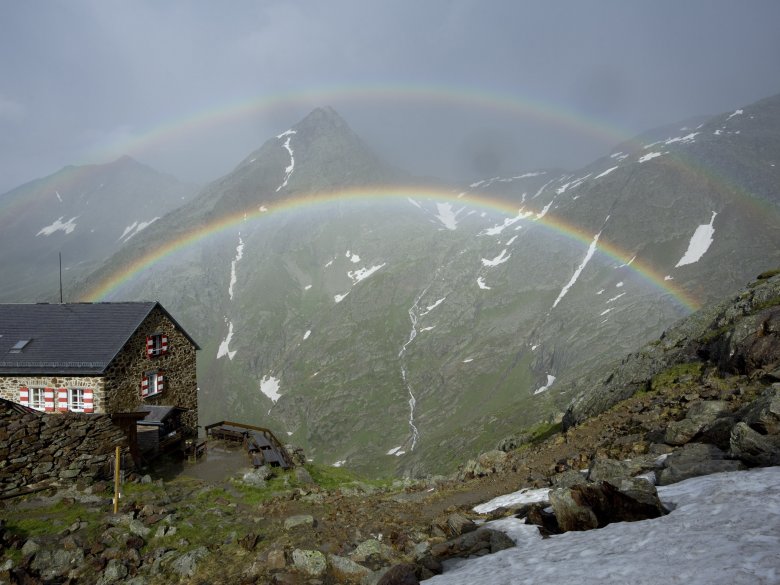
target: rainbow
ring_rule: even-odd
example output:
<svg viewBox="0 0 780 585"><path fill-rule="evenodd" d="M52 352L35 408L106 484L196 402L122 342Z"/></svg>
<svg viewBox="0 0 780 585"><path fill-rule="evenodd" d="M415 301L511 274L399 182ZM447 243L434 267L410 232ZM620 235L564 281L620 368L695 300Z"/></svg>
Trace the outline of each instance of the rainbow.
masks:
<svg viewBox="0 0 780 585"><path fill-rule="evenodd" d="M528 119L575 131L604 143L606 148L631 139L633 133L610 125L601 120L587 116L573 109L524 96L487 90L441 85L362 84L302 89L277 94L256 96L236 100L216 106L189 112L175 119L167 119L135 136L131 136L115 142L99 145L87 155L88 160L103 160L124 155L139 156L148 151L208 129L245 121L253 116L276 110L294 108L307 111L326 104L338 106L346 104L386 103L395 107L401 104L431 104L439 107L476 108L507 113L515 117Z"/></svg>
<svg viewBox="0 0 780 585"><path fill-rule="evenodd" d="M196 244L226 231L239 228L247 221L258 221L271 217L338 203L374 201L405 201L409 199L454 203L493 211L514 218L518 213L517 204L496 198L425 187L376 187L347 189L326 193L311 193L299 194L275 203L271 203L223 216L212 221L207 224L180 234L111 272L82 294L81 300L91 302L104 300L113 295L123 286L158 263ZM602 239L598 241L597 250L601 256L623 265L657 288L665 295L669 295L688 311L699 309L700 302L684 290L666 279L650 265L639 258L632 259L632 254ZM591 244L594 235L552 214L548 214L534 222L553 233L560 234L586 248Z"/></svg>

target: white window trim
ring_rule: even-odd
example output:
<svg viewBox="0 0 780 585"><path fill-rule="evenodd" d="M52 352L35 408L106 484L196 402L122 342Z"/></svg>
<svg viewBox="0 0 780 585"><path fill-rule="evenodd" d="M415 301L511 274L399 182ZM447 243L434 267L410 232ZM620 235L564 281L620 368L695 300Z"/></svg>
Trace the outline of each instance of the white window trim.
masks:
<svg viewBox="0 0 780 585"><path fill-rule="evenodd" d="M68 410L72 412L84 412L85 408L85 388L67 388L68 396ZM81 402L74 401L74 392L80 392Z"/></svg>
<svg viewBox="0 0 780 585"><path fill-rule="evenodd" d="M28 387L28 393L29 391L28 398L29 402L28 403L29 407L39 411L45 411L45 388L41 387ZM37 405L34 398L37 393L40 397L39 405Z"/></svg>

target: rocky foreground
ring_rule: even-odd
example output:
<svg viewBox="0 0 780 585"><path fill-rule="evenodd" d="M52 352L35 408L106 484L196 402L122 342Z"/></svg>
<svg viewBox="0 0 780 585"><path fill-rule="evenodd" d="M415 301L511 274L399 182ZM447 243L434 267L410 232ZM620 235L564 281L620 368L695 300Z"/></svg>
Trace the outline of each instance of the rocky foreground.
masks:
<svg viewBox="0 0 780 585"><path fill-rule="evenodd" d="M655 494L655 485L668 485L691 477L752 467L780 465L780 276L764 278L692 334L667 336L642 353L662 352L665 358L644 377L633 375L637 386L630 396L564 430L560 425L539 426L501 442L498 448L464 464L456 475L422 480L360 481L341 469L302 465L284 474L270 469L249 470L225 481L209 483L183 477L167 482L147 476L125 485L120 514L112 515L109 484L74 485L4 501L0 510L0 583L161 583L412 584L441 572L443 560L489 554L515 544L504 534L478 527L484 520L507 516L524 517L550 539L562 531L596 529L613 522L651 518L668 513ZM478 515L474 505L521 488L549 488L549 495L537 503L513 503Z"/></svg>

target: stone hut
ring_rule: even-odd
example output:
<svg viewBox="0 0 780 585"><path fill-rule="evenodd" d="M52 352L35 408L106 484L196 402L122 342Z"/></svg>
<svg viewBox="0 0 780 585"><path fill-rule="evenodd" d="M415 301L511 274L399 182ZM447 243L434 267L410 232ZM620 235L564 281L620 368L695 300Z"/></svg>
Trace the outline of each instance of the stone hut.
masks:
<svg viewBox="0 0 780 585"><path fill-rule="evenodd" d="M113 303L0 304L0 397L33 409L52 414L71 412L102 414L127 413L142 410L147 406L169 406L182 408L181 424L193 435L197 432L197 409L196 342L158 302L121 302Z"/></svg>

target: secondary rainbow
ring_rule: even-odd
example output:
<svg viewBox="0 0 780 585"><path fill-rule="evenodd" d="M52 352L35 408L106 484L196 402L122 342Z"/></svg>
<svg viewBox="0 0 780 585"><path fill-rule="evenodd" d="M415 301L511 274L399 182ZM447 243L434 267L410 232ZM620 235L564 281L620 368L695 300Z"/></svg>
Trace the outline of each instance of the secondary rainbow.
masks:
<svg viewBox="0 0 780 585"><path fill-rule="evenodd" d="M498 91L445 85L399 84L395 83L327 86L301 89L240 99L187 113L175 119L167 119L135 136L111 143L100 145L86 155L87 160L101 160L127 154L138 156L149 150L208 129L233 123L246 122L254 116L284 108L295 108L299 110L309 110L329 104L339 106L346 104L373 105L385 102L396 107L400 104L429 104L442 107L474 108L478 110L504 112L513 116L575 131L604 143L606 148L631 139L632 133L569 108L530 97Z"/></svg>
<svg viewBox="0 0 780 585"><path fill-rule="evenodd" d="M258 204L250 209L223 216L203 226L176 235L153 250L120 267L101 279L81 296L83 301L103 301L124 285L156 264L206 239L231 229L237 229L247 221L260 221L277 215L341 202L362 201L405 200L409 198L464 205L491 210L513 217L519 213L517 204L500 199L467 193L459 196L456 192L425 187L419 188L404 186L400 187L381 187L357 188L326 193L307 193L294 196L274 204ZM673 298L688 311L695 311L700 305L699 301L671 281L667 280L651 266L638 257L629 264L633 255L600 238L597 248L598 253L622 265ZM577 242L585 249L591 244L594 235L552 214L548 214L537 220L526 219Z"/></svg>

